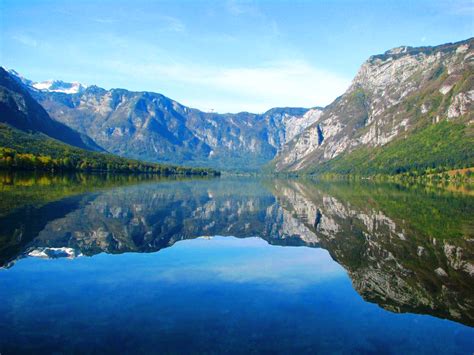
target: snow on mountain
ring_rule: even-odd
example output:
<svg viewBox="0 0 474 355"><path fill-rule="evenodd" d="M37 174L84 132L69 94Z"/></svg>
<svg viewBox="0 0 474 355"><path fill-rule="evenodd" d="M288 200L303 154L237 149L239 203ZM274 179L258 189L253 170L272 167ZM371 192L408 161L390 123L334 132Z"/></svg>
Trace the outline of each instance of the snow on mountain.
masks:
<svg viewBox="0 0 474 355"><path fill-rule="evenodd" d="M78 82L74 82L70 83L59 80L50 80L39 82L35 82L24 77L16 71L12 69L8 69L7 71L20 82L29 87L37 90L49 92L59 92L63 93L70 94L82 93L88 86L82 84Z"/></svg>
<svg viewBox="0 0 474 355"><path fill-rule="evenodd" d="M42 91L55 92L60 92L68 94L74 94L83 92L87 87L77 82L69 83L57 80L49 80L47 81L32 83L31 86L37 89Z"/></svg>

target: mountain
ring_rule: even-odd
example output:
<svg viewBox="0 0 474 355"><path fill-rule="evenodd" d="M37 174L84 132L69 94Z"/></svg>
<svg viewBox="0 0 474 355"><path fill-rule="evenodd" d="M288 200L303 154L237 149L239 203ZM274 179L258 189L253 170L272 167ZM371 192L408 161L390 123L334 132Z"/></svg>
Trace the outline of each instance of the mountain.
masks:
<svg viewBox="0 0 474 355"><path fill-rule="evenodd" d="M96 144L87 135L79 133L66 125L52 119L40 104L35 101L27 90L11 75L7 71L0 67L0 123L5 123L22 131L29 132L39 132L70 145L81 148L96 151L103 151L103 149Z"/></svg>
<svg viewBox="0 0 474 355"><path fill-rule="evenodd" d="M78 82L69 83L59 80L49 80L41 82L34 82L24 77L16 71L12 69L9 69L8 72L22 83L28 87L33 90L37 90L51 92L60 92L70 94L79 93L84 91L88 87Z"/></svg>
<svg viewBox="0 0 474 355"><path fill-rule="evenodd" d="M33 83L32 86L37 89L42 91L53 92L60 92L64 93L71 94L79 93L84 91L86 87L81 84L77 82L69 83L57 80L48 80L48 81Z"/></svg>
<svg viewBox="0 0 474 355"><path fill-rule="evenodd" d="M474 80L473 69L474 63L473 38L460 42L432 47L399 47L369 58L361 67L348 90L327 107L317 120L284 146L270 165L277 171L316 173L327 172L369 174L385 173L394 174L414 170L424 171L438 167L453 167L474 166L474 138L472 102L474 98Z"/></svg>
<svg viewBox="0 0 474 355"><path fill-rule="evenodd" d="M0 168L14 169L39 170L90 170L130 172L152 172L164 175L173 174L200 175L214 175L219 173L211 169L187 168L146 162L128 159L108 154L91 139L86 135L78 132L63 124L52 119L39 103L35 101L25 87L25 83L9 73L0 66Z"/></svg>
<svg viewBox="0 0 474 355"><path fill-rule="evenodd" d="M221 114L202 111L184 106L179 103L160 94L149 92L134 92L123 89L114 89L108 90L95 86L84 88L75 93L46 90L15 72L18 78L53 118L80 132L88 135L99 145L110 152L121 156L159 162L169 162L197 166L207 166L248 170L257 169L272 159L282 146L318 119L322 111L320 108L307 109L301 108L274 108L262 114L243 112L235 114Z"/></svg>

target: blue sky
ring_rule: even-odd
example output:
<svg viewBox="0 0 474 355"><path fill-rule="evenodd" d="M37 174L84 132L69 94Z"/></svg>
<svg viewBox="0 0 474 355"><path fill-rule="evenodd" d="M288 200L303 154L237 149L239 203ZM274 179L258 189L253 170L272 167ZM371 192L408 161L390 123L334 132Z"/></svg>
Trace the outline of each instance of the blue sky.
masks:
<svg viewBox="0 0 474 355"><path fill-rule="evenodd" d="M188 106L221 112L253 111L260 112L276 106L324 106L344 92L363 61L370 56L400 45L423 46L457 41L472 37L474 32L474 2L470 0L450 1L446 0L322 1L130 1L52 1L0 0L0 65L15 69L31 80L59 79L97 85L106 88L118 87L159 92Z"/></svg>

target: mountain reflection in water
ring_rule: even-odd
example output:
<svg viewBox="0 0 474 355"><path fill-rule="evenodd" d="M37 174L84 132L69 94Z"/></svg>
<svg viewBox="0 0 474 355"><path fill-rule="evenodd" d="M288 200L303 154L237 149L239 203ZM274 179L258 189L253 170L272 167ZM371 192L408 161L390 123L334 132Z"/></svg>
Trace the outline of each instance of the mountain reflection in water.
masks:
<svg viewBox="0 0 474 355"><path fill-rule="evenodd" d="M253 282L260 276L278 284L277 279L290 279L295 286L295 273L301 273L300 279L308 279L319 273L319 277L347 272L353 287L364 299L392 312L424 314L447 319L472 327L474 322L474 199L471 195L434 189L386 184L337 182L329 183L294 180L262 180L247 178L229 178L186 180L152 179L114 176L107 178L83 175L56 177L6 176L1 177L0 234L0 280L32 257L47 258L73 258L98 254L151 253L173 246L179 241L206 236L259 237L271 245L319 248L326 250L335 262L314 263L315 270L291 265L283 276L271 278L266 272L285 262L286 248L269 258L272 262L240 265L238 260L230 267L219 266L219 274L240 282ZM0 293L2 297L14 297L4 289ZM217 238L222 245L233 238ZM235 253L242 252L242 245L236 245ZM306 252L299 251L302 261ZM214 253L209 258L220 259ZM101 260L97 256L89 260ZM196 272L189 270L189 276Z"/></svg>

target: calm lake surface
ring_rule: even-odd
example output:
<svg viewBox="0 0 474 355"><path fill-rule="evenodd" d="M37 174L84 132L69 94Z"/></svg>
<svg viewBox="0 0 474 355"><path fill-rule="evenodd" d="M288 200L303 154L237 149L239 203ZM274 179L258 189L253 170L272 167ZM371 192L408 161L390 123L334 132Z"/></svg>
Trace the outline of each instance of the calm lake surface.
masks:
<svg viewBox="0 0 474 355"><path fill-rule="evenodd" d="M474 347L474 192L464 188L438 188L364 182L320 182L296 180L269 180L231 177L186 180L122 176L73 175L69 176L7 175L0 175L0 351L2 355L21 353L250 353L473 354Z"/></svg>

